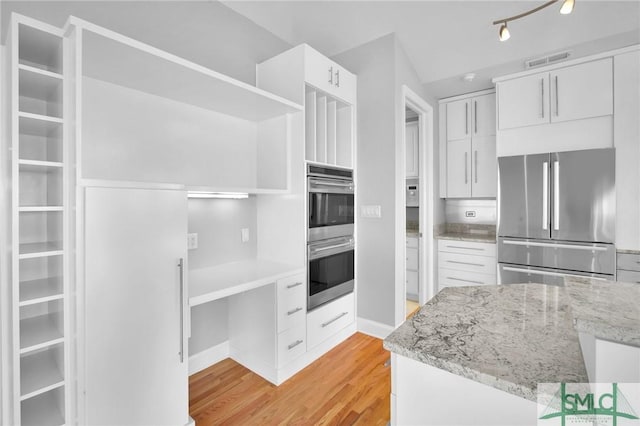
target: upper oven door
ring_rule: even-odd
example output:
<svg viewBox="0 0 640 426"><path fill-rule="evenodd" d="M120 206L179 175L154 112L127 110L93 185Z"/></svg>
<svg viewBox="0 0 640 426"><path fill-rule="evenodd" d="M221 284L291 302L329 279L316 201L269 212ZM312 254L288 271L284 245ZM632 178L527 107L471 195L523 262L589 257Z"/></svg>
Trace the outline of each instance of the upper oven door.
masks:
<svg viewBox="0 0 640 426"><path fill-rule="evenodd" d="M354 196L353 181L309 177L308 185L309 209L308 221L309 239L311 241L353 234L354 214Z"/></svg>

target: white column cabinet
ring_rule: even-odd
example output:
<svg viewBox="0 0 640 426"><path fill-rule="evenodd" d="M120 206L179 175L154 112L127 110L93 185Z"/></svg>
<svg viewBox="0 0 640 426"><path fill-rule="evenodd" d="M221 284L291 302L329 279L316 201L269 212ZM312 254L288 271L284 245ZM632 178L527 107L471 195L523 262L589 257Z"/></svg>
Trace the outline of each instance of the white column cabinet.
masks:
<svg viewBox="0 0 640 426"><path fill-rule="evenodd" d="M405 168L406 172L406 178L415 178L419 177L419 148L418 121L406 123L406 139L406 164Z"/></svg>
<svg viewBox="0 0 640 426"><path fill-rule="evenodd" d="M186 331L187 297L185 277L186 265L178 266L187 256L186 242L188 214L186 191L112 188L87 188L85 192L84 319L84 383L80 392L84 394L86 415L82 424L100 425L115 424L142 425L183 425L188 423L188 381Z"/></svg>
<svg viewBox="0 0 640 426"><path fill-rule="evenodd" d="M528 126L576 120L613 114L613 67L611 57L570 66L505 80L500 79L497 83L498 103L498 121L500 130L519 128Z"/></svg>
<svg viewBox="0 0 640 426"><path fill-rule="evenodd" d="M450 101L444 100L445 119L441 121L446 125L446 132L441 132L441 137L446 140L441 142L441 167L445 167L446 184L441 196L449 198L491 198L496 196L496 158L495 135L496 131L495 122L495 94L491 92L464 95L469 97Z"/></svg>

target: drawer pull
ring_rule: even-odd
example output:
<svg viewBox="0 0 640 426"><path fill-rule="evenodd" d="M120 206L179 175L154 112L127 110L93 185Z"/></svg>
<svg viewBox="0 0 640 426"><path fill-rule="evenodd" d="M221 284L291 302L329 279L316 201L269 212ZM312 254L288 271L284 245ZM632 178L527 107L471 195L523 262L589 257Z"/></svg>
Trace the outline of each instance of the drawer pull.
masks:
<svg viewBox="0 0 640 426"><path fill-rule="evenodd" d="M471 250L482 251L486 250L484 248L470 247L460 246L446 245L445 247L447 248L462 249Z"/></svg>
<svg viewBox="0 0 640 426"><path fill-rule="evenodd" d="M289 289L294 288L303 284L302 282L295 282L297 283L287 285L287 287L285 288Z"/></svg>
<svg viewBox="0 0 640 426"><path fill-rule="evenodd" d="M483 264L473 263L457 261L447 260L446 262L450 263L466 265L482 267L486 266Z"/></svg>
<svg viewBox="0 0 640 426"><path fill-rule="evenodd" d="M323 328L327 326L340 319L348 314L348 312L344 312L342 313L336 317L326 322L321 324L322 329Z"/></svg>
<svg viewBox="0 0 640 426"><path fill-rule="evenodd" d="M294 309L287 312L288 317L289 316L294 314L302 310L304 308L300 307L298 307Z"/></svg>
<svg viewBox="0 0 640 426"><path fill-rule="evenodd" d="M463 282L472 283L481 285L484 284L483 282L470 280L466 280L453 277L447 277L447 279L452 280Z"/></svg>
<svg viewBox="0 0 640 426"><path fill-rule="evenodd" d="M290 344L287 346L288 350L290 350L294 348L304 342L302 341L304 340L296 340L294 343Z"/></svg>

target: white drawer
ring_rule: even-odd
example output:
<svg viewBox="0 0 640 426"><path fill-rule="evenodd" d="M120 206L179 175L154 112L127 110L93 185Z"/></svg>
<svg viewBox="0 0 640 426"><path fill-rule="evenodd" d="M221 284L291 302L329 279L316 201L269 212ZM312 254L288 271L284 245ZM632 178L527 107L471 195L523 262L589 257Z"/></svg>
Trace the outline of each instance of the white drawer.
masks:
<svg viewBox="0 0 640 426"><path fill-rule="evenodd" d="M278 335L278 367L282 367L294 359L300 356L306 352L306 328L304 324L301 324L296 327L287 330Z"/></svg>
<svg viewBox="0 0 640 426"><path fill-rule="evenodd" d="M417 248L407 248L406 251L406 269L409 270L414 270L414 271L418 270L418 254L419 252Z"/></svg>
<svg viewBox="0 0 640 426"><path fill-rule="evenodd" d="M416 237L407 237L406 240L406 247L409 248L418 248L419 246L418 238Z"/></svg>
<svg viewBox="0 0 640 426"><path fill-rule="evenodd" d="M640 284L640 272L638 271L617 270L617 281L631 283L635 283Z"/></svg>
<svg viewBox="0 0 640 426"><path fill-rule="evenodd" d="M406 271L406 293L415 296L419 295L418 294L418 271Z"/></svg>
<svg viewBox="0 0 640 426"><path fill-rule="evenodd" d="M306 313L306 293L305 278L303 274L282 279L277 281L277 316L278 332L281 332L297 325L304 324Z"/></svg>
<svg viewBox="0 0 640 426"><path fill-rule="evenodd" d="M496 274L484 274L443 268L439 268L438 290L447 287L471 286L484 285L496 285Z"/></svg>
<svg viewBox="0 0 640 426"><path fill-rule="evenodd" d="M621 269L631 271L636 271L640 272L640 255L628 253L617 253L617 269Z"/></svg>
<svg viewBox="0 0 640 426"><path fill-rule="evenodd" d="M307 326L308 348L312 348L329 338L350 324L354 321L354 295L351 293L310 312L307 316Z"/></svg>
<svg viewBox="0 0 640 426"><path fill-rule="evenodd" d="M451 240L438 240L438 250L441 252L457 253L471 255L495 257L496 255L496 243L486 243Z"/></svg>
<svg viewBox="0 0 640 426"><path fill-rule="evenodd" d="M438 262L440 268L453 269L478 273L489 274L496 274L496 257L474 256L467 254L461 254L445 252L440 252Z"/></svg>

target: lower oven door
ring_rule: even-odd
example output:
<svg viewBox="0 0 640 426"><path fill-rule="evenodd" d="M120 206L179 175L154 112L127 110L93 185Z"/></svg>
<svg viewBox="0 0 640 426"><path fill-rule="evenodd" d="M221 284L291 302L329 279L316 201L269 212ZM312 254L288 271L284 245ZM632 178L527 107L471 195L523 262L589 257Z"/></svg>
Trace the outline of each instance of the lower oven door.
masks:
<svg viewBox="0 0 640 426"><path fill-rule="evenodd" d="M354 287L354 241L352 237L341 237L316 242L308 244L308 299L307 307L309 311L321 305L353 291Z"/></svg>
<svg viewBox="0 0 640 426"><path fill-rule="evenodd" d="M569 276L574 276L605 280L613 280L613 275L582 272L572 271L557 269L534 267L525 265L507 264L499 263L498 267L499 275L499 284L539 283L544 284L560 286L564 286L564 277Z"/></svg>

